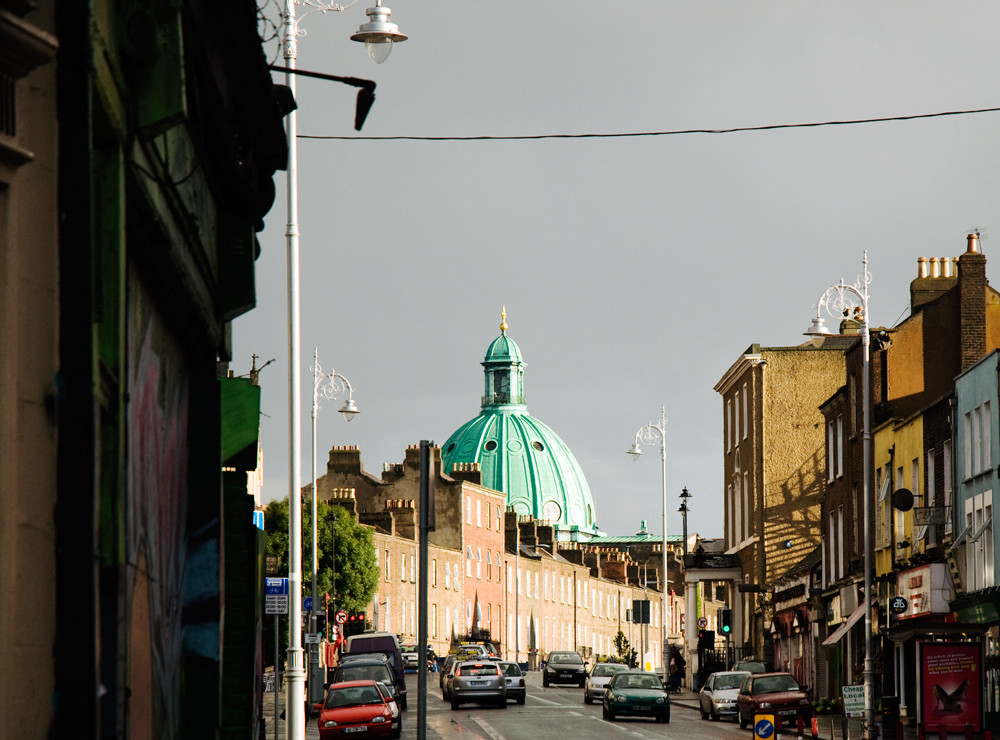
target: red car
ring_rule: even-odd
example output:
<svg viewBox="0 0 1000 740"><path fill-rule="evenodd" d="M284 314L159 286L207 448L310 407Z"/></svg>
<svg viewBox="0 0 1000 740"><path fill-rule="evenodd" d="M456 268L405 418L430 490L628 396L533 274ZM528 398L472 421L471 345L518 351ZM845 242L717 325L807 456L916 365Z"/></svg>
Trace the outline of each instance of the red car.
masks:
<svg viewBox="0 0 1000 740"><path fill-rule="evenodd" d="M744 729L755 722L755 714L772 715L780 719L783 727L793 727L800 716L808 723L812 715L812 708L807 688L800 685L790 673L782 672L752 674L744 677L737 696L737 709L740 728Z"/></svg>
<svg viewBox="0 0 1000 740"><path fill-rule="evenodd" d="M393 698L384 684L371 680L358 680L332 684L328 689L324 703L314 705L319 710L318 727L321 740L331 740L335 738L363 736L374 738L398 738L401 734L401 714Z"/></svg>

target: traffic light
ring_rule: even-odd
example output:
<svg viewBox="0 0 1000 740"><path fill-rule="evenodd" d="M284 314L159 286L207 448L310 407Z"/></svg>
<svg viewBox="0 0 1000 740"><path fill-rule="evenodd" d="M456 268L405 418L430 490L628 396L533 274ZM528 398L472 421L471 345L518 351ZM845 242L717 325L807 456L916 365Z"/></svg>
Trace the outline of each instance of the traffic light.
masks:
<svg viewBox="0 0 1000 740"><path fill-rule="evenodd" d="M719 616L719 630L722 635L729 635L732 631L732 610L729 608L721 608Z"/></svg>
<svg viewBox="0 0 1000 740"><path fill-rule="evenodd" d="M349 612L346 623L343 626L343 635L347 637L365 632L366 626L366 615L364 611L359 611L355 612Z"/></svg>
<svg viewBox="0 0 1000 740"><path fill-rule="evenodd" d="M316 631L320 636L321 639L327 635L327 617L325 613L321 612L316 615Z"/></svg>

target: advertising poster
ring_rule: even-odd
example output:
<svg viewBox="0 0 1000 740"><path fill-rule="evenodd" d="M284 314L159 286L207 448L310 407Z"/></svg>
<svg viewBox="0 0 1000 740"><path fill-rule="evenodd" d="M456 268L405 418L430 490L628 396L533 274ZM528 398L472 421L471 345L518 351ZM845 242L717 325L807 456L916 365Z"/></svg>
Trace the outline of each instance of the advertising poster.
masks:
<svg viewBox="0 0 1000 740"><path fill-rule="evenodd" d="M929 731L944 727L953 731L960 730L968 723L974 731L981 731L982 703L982 672L981 645L974 643L920 643L921 694L923 722Z"/></svg>

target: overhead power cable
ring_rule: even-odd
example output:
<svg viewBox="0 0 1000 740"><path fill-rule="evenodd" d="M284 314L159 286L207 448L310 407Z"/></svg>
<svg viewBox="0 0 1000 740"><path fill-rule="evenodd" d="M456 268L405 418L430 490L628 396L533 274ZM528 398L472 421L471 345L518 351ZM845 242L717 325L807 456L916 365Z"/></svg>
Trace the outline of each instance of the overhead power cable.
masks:
<svg viewBox="0 0 1000 740"><path fill-rule="evenodd" d="M552 134L495 136L491 135L467 136L371 136L297 135L303 139L371 141L502 141L559 139L614 138L669 136L700 134L726 134L784 129L855 125L924 119L940 117L1000 112L1000 107L953 111L875 118L816 122L776 124L757 126L726 128L613 133Z"/></svg>

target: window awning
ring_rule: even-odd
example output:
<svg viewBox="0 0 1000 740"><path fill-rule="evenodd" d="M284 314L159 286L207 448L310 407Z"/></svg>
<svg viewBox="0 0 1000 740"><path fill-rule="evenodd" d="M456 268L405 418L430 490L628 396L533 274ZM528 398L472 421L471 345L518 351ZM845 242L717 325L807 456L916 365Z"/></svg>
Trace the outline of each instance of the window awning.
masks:
<svg viewBox="0 0 1000 740"><path fill-rule="evenodd" d="M855 609L848 619L835 629L836 630L823 641L822 645L830 645L839 641L859 620L862 617L867 606L866 602Z"/></svg>

